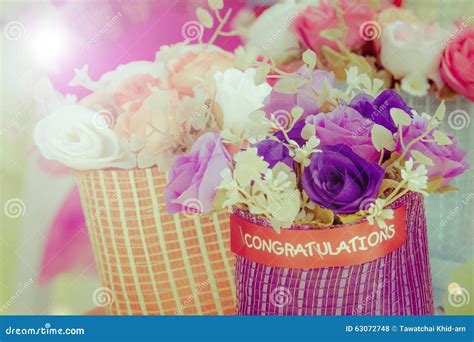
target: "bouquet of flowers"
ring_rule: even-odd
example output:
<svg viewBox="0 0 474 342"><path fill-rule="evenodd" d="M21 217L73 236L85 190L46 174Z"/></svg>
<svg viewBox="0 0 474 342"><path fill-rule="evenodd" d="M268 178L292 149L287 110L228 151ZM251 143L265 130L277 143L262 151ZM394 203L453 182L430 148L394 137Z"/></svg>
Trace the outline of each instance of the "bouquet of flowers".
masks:
<svg viewBox="0 0 474 342"><path fill-rule="evenodd" d="M306 49L314 50L321 58L318 67L333 71L338 79L343 80L345 76L344 70L351 66L357 66L360 71L383 81L386 88L400 88L405 92L415 97L426 96L428 92L436 93L443 98L451 98L454 94L459 94L474 102L474 83L472 77L472 58L474 31L472 16L459 19L450 27L445 29L435 22L430 22L416 15L412 11L396 6L389 1L325 0L317 2L288 0L270 7L254 20L250 19L244 21L246 27L238 23L239 31L247 41L247 46L255 48L259 53L284 65L287 70L297 68L301 53Z"/></svg>
<svg viewBox="0 0 474 342"><path fill-rule="evenodd" d="M460 149L455 138L442 132L439 127L445 115L445 106L443 101L432 115L413 111L395 91L383 88L383 81L359 72L358 68L353 66L346 70L346 88L342 90L333 86L334 74L316 69L317 55L311 50L304 51L302 58L304 64L296 73L288 73L275 66L272 60L257 58L245 49L249 66L256 67L256 83L265 84L265 77L276 82L263 107L237 121L247 127L236 134L224 129L220 135L209 133L198 140L190 153L176 159L170 174L170 183L165 187L169 209L184 210L179 204L195 194L209 206L231 207L232 249L236 255L236 274L238 314L426 314L433 313L423 200L422 195L453 190L450 182L469 168L465 152ZM250 91L243 76L228 83L228 93L217 91L216 99L226 98L221 107L224 118L233 110L234 101L244 99L251 104L259 92L255 89ZM379 297L377 305L364 306L357 293ZM385 284L383 289L359 281L366 277L374 277L374 284ZM230 154L224 151L225 143L242 147ZM331 282L333 298L327 299L325 282ZM215 76L218 81L226 79L226 73L239 73L229 70ZM412 295L415 290L416 295L400 305L399 300ZM354 284L346 294L344 289L349 281ZM213 175L207 178L199 175Z"/></svg>
<svg viewBox="0 0 474 342"><path fill-rule="evenodd" d="M210 196L205 186L186 189L187 184L183 183L177 186L179 191L187 191L175 205L185 207L184 214L171 215L165 210L164 187L168 180L166 175L172 163L184 163L180 171L187 167L180 156L187 153L207 160L208 172L191 167L186 170L203 183L217 179L211 170L221 168L220 157L229 154L222 145L213 144L219 132L224 129L230 134L239 135L247 128L239 119L263 105L263 99L272 90L268 84L254 85L255 69L250 68L243 73L233 68L240 58L214 45L217 36L233 34L223 29L231 13L230 9L223 12L223 1L209 1L209 9L198 8L196 12L199 22L185 34L197 43L186 41L160 48L154 61L135 61L104 74L96 82L89 77L87 65L77 71L70 85L90 89L90 94L78 102L70 95L58 101L52 113L41 120L35 129L35 142L46 159L57 161L72 169L80 189L82 202L97 263L107 295L111 300L106 303L109 314L229 314L235 311L235 289L232 275L233 259L229 245L229 216L223 211L210 212L207 202L191 194L198 190L205 200ZM242 78L247 92L253 92L252 102L236 107L237 103L227 100L226 95L235 80ZM174 173L172 169L169 179L173 185ZM209 34L205 34L205 28L215 28ZM221 111L225 106L231 106L232 110Z"/></svg>

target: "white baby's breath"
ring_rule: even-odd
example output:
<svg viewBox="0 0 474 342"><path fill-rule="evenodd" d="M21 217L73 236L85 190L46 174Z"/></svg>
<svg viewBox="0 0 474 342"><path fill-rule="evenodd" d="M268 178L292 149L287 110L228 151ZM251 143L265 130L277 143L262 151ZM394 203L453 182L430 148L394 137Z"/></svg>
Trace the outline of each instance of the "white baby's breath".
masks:
<svg viewBox="0 0 474 342"><path fill-rule="evenodd" d="M376 199L369 207L366 211L367 216L366 217L370 225L372 225L375 223L382 229L386 229L387 227L385 220L393 219L394 215L393 210L389 208L385 209L386 201L383 199Z"/></svg>
<svg viewBox="0 0 474 342"><path fill-rule="evenodd" d="M222 173L223 180L219 188L225 190L226 194L226 200L223 204L224 206L243 205L248 209L250 213L266 217L270 222L275 230L278 231L283 227L287 227L292 225L300 210L300 192L297 187L296 175L288 166L282 163L278 163L271 169L268 168L268 164L262 158L258 156L256 148L250 148L246 150L238 153L234 156L235 164L235 168L233 172L227 170Z"/></svg>
<svg viewBox="0 0 474 342"><path fill-rule="evenodd" d="M427 171L426 166L422 164L417 166L415 170L413 167L414 161L411 157L405 164L404 169L401 170L401 176L403 180L407 183L407 188L412 191L421 193L427 195L427 194L424 190L428 188L427 180L428 182Z"/></svg>

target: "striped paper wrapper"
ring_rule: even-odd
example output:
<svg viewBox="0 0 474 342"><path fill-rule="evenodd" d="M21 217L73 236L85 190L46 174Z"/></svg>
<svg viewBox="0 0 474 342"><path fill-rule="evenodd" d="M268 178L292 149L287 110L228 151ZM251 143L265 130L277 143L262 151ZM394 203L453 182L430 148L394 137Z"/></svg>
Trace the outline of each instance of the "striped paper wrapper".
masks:
<svg viewBox="0 0 474 342"><path fill-rule="evenodd" d="M80 190L82 203L98 269L100 273L104 289L109 297L106 309L109 315L178 315L182 314L203 315L235 314L235 290L232 270L234 261L229 245L230 234L228 212L219 212L207 215L180 214L172 215L167 213L163 190L167 181L166 176L155 168L128 170L100 170L74 173Z"/></svg>
<svg viewBox="0 0 474 342"><path fill-rule="evenodd" d="M434 313L425 216L423 198L420 194L409 193L397 201L393 207L406 206L407 235L405 244L381 258L360 265L311 269L294 269L273 267L257 263L236 255L236 266L235 271L237 298L237 312L241 315L430 315ZM268 223L245 211L235 209L234 213L250 222L271 228ZM311 226L298 226L291 229L311 229ZM329 227L324 229L346 229L343 227Z"/></svg>

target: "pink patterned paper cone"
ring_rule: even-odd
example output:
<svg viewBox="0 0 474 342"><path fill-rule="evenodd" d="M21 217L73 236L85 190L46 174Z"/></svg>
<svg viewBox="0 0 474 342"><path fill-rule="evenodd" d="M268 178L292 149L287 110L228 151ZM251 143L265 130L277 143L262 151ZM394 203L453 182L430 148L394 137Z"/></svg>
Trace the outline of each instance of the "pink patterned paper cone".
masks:
<svg viewBox="0 0 474 342"><path fill-rule="evenodd" d="M394 204L393 209L405 206L406 232L406 241L402 246L384 256L369 262L351 266L302 269L275 267L258 263L236 255L235 277L237 293L237 312L241 315L432 315L434 312L425 215L423 198L420 194L408 193ZM233 213L247 221L272 229L268 223L247 212L235 209ZM329 229L347 229L348 227L330 227ZM299 227L293 229L312 229Z"/></svg>

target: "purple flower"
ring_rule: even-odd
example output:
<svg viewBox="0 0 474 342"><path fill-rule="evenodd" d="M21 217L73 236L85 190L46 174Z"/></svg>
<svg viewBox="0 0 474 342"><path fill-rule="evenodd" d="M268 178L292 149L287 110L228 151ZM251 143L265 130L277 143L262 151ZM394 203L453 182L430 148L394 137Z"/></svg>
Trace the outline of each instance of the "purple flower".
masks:
<svg viewBox="0 0 474 342"><path fill-rule="evenodd" d="M265 100L265 105L263 109L269 116L273 115L281 121L286 121L290 119L290 112L295 106L299 106L304 109L304 113L311 114L315 114L319 112L319 108L317 105L317 97L307 84L298 89L300 90L295 94L286 94L278 92L274 90L271 93ZM317 90L321 88L326 78L331 86L334 81L334 75L332 72L328 72L321 70L315 70L312 75L313 79L313 87ZM303 66L295 73L307 77L308 75L307 67ZM280 117L286 115L286 119Z"/></svg>
<svg viewBox="0 0 474 342"><path fill-rule="evenodd" d="M307 141L301 136L302 131L306 124L305 120L301 120L297 121L289 132L287 132L287 136L292 140L296 142L300 147L304 145ZM282 131L277 131L274 135L281 141L288 143L285 136Z"/></svg>
<svg viewBox="0 0 474 342"><path fill-rule="evenodd" d="M164 196L167 203L168 212L172 213L183 212L202 212L206 213L213 210L213 204L217 186L222 182L221 171L227 167L230 157L220 139L219 133L214 133L210 132L201 136L194 144L189 154L176 157L172 167L169 173L169 181L164 190Z"/></svg>
<svg viewBox="0 0 474 342"><path fill-rule="evenodd" d="M441 187L447 185L454 178L463 173L471 167L466 157L466 152L459 147L457 141L453 136L448 136L453 143L450 145L439 145L435 142L418 141L412 146L410 150L416 150L433 160L433 166L426 166L428 171L427 178L432 179L438 177L442 177L446 180L441 183ZM428 121L417 114L410 125L404 127L402 133L405 146L425 132L428 126ZM396 151L402 153L403 149L401 145L399 134L395 134L395 138L397 142ZM424 140L431 140L434 138L430 133ZM411 155L409 152L405 158L409 159Z"/></svg>
<svg viewBox="0 0 474 342"><path fill-rule="evenodd" d="M367 162L355 153L346 145L340 144L338 145L321 147L323 152L312 154L310 165L304 170L302 177L302 185L309 198L314 202L337 213L342 213L347 214L354 213L362 209L367 202L376 198L378 190L384 177L384 170L376 163Z"/></svg>
<svg viewBox="0 0 474 342"><path fill-rule="evenodd" d="M279 161L287 165L291 168L293 167L293 159L290 157L288 148L280 142L274 140L268 139L260 142L254 145L257 149L257 154L262 157L268 163L270 168L273 168Z"/></svg>
<svg viewBox="0 0 474 342"><path fill-rule="evenodd" d="M390 89L388 89L381 92L378 97L374 99L370 96L366 94L360 94L353 98L350 104L351 107L359 112L364 117L373 121L373 122L383 126L393 133L397 132L397 129L390 115L390 110L393 108L399 108L411 115L411 108L406 104L401 95Z"/></svg>
<svg viewBox="0 0 474 342"><path fill-rule="evenodd" d="M344 106L340 106L331 112L327 113L321 113L314 116L308 116L305 122L313 124L316 128L316 133L321 142L321 146L329 145L344 144L350 147L358 155L368 161L375 161L379 159L380 154L374 146L371 140L371 129L374 124L371 120L365 118L358 112L350 107Z"/></svg>

